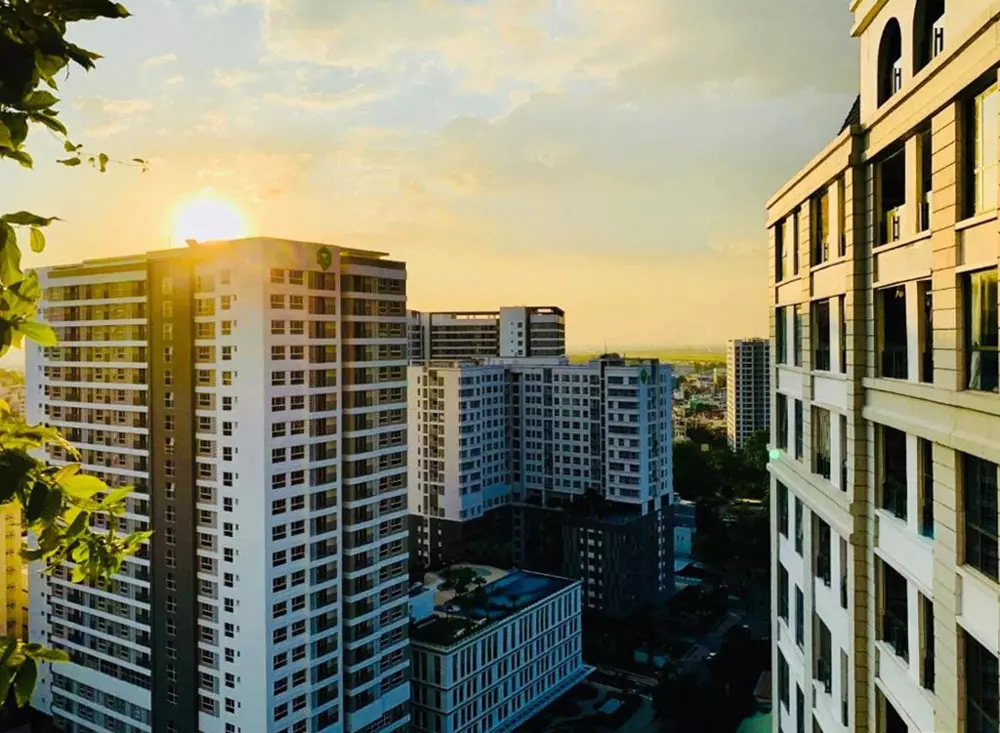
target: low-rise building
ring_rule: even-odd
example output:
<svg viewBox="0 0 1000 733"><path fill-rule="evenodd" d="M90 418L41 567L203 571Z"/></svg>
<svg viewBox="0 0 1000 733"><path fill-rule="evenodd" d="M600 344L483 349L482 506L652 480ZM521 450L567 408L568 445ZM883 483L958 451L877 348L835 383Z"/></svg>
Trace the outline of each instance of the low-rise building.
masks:
<svg viewBox="0 0 1000 733"><path fill-rule="evenodd" d="M592 671L583 664L581 640L581 581L517 570L508 572L476 566L477 581L468 592L458 596L441 575L428 574L432 588L419 587L411 591L412 699L411 716L412 730L430 733L452 733L460 730L487 733L512 732L583 679ZM426 600L431 589L436 597L432 607Z"/></svg>

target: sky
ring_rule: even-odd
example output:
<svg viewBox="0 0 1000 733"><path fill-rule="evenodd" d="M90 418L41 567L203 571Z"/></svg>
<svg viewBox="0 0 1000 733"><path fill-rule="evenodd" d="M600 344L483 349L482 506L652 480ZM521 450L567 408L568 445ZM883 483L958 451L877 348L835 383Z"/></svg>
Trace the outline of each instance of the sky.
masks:
<svg viewBox="0 0 1000 733"><path fill-rule="evenodd" d="M765 201L836 134L857 92L857 55L847 0L126 0L131 19L77 24L71 39L106 56L90 74L75 70L60 86L62 115L74 141L118 159L147 158L150 172L114 165L107 174L53 164L63 151L43 130L28 139L36 170L0 166L0 192L5 210L27 209L63 218L50 231L48 249L25 264L46 265L171 246L178 209L207 189L240 210L250 233L381 250L408 262L408 307L422 310L487 309L513 304L558 305L565 309L570 350L720 346L728 339L767 333Z"/></svg>

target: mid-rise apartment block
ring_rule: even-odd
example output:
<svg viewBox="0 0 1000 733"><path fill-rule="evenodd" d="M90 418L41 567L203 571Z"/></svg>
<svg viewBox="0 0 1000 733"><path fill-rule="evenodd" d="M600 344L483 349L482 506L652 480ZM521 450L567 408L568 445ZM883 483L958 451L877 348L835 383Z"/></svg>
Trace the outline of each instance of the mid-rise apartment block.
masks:
<svg viewBox="0 0 1000 733"><path fill-rule="evenodd" d="M727 347L726 416L727 439L731 448L741 450L752 434L770 428L770 342L766 339L752 339L730 340Z"/></svg>
<svg viewBox="0 0 1000 733"><path fill-rule="evenodd" d="M611 354L586 364L570 364L564 359L427 362L410 366L409 420L415 448L410 455L411 541L415 559L427 567L439 567L459 561L508 561L519 567L582 580L585 608L615 616L665 597L672 588L673 556L671 509L672 482L671 369L653 360L626 360Z"/></svg>
<svg viewBox="0 0 1000 733"><path fill-rule="evenodd" d="M771 446L781 454L772 461L774 704L776 731L995 731L1000 717L1000 583L997 510L1000 421L997 272L1000 249L998 222L1000 4L987 0L851 0L860 56L860 95L833 141L779 190L768 204L774 356Z"/></svg>
<svg viewBox="0 0 1000 733"><path fill-rule="evenodd" d="M432 586L414 592L432 596L428 603L413 604L413 687L412 730L430 733L455 733L470 730L492 733L514 730L585 678L592 669L585 666L582 659L581 582L519 570L501 575L479 589L459 598Z"/></svg>
<svg viewBox="0 0 1000 733"><path fill-rule="evenodd" d="M406 274L404 265L380 253L254 237L41 270L44 317L57 331L59 346L27 350L27 418L57 426L81 451L84 469L113 485L134 485L121 530L153 529L151 544L127 562L109 589L71 584L69 566L31 584L31 639L66 649L73 663L44 668L32 704L68 731L116 731L120 733L300 733L324 731L393 731L409 725L408 599L406 505ZM49 457L56 465L70 458L56 449Z"/></svg>
<svg viewBox="0 0 1000 733"><path fill-rule="evenodd" d="M565 356L565 315L562 309L552 306L507 306L495 311L467 311L431 312L409 311L410 357L411 361L450 359L469 359L494 357L515 358L560 357Z"/></svg>

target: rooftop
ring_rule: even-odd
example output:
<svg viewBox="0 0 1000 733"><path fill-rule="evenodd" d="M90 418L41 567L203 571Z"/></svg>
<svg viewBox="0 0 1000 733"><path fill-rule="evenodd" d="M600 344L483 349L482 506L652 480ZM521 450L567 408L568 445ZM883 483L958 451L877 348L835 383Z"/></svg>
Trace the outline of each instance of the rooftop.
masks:
<svg viewBox="0 0 1000 733"><path fill-rule="evenodd" d="M486 566L455 566L439 574L428 574L427 585L436 585L435 614L428 619L414 624L411 631L411 639L419 643L448 647L470 638L490 624L507 618L569 587L579 581L519 570L505 571Z"/></svg>

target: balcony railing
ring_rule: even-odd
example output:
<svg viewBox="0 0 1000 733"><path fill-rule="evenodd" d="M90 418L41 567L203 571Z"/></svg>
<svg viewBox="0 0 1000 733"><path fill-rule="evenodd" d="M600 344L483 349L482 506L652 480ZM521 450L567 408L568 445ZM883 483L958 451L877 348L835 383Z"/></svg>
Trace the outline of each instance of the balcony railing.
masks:
<svg viewBox="0 0 1000 733"><path fill-rule="evenodd" d="M819 659L817 663L817 679L823 686L826 694L832 694L832 671L830 662L825 659Z"/></svg>
<svg viewBox="0 0 1000 733"><path fill-rule="evenodd" d="M882 508L903 521L907 520L907 493L905 480L894 476L887 476L883 483L882 500Z"/></svg>
<svg viewBox="0 0 1000 733"><path fill-rule="evenodd" d="M908 630L906 621L900 618L892 611L886 610L883 616L883 640L891 646L895 654L903 660L907 662L909 658L908 651Z"/></svg>
<svg viewBox="0 0 1000 733"><path fill-rule="evenodd" d="M899 379L908 379L908 369L907 348L902 345L887 345L882 349L881 360L881 376L888 378Z"/></svg>
<svg viewBox="0 0 1000 733"><path fill-rule="evenodd" d="M816 453L814 458L815 464L815 473L829 480L831 476L831 461L828 454L820 453Z"/></svg>
<svg viewBox="0 0 1000 733"><path fill-rule="evenodd" d="M884 226L883 233L883 243L887 244L899 241L901 237L901 220L904 207L898 206L885 212L883 216L883 222Z"/></svg>
<svg viewBox="0 0 1000 733"><path fill-rule="evenodd" d="M827 587L831 587L831 559L829 555L823 554L818 554L816 558L816 574L818 578L822 580Z"/></svg>
<svg viewBox="0 0 1000 733"><path fill-rule="evenodd" d="M831 368L831 354L829 344L820 344L814 351L814 360L813 369L819 371L829 371Z"/></svg>

